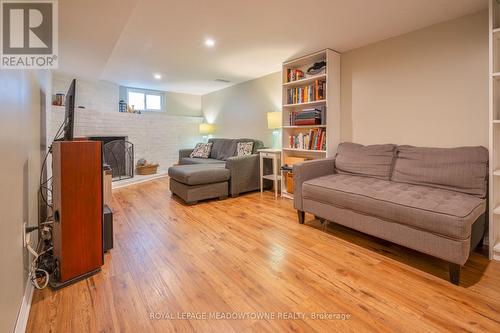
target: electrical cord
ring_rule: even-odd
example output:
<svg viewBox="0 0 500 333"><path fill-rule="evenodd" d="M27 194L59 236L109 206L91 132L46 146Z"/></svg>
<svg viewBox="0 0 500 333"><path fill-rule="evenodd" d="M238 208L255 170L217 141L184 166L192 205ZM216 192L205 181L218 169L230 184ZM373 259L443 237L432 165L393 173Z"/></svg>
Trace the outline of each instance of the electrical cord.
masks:
<svg viewBox="0 0 500 333"><path fill-rule="evenodd" d="M60 126L55 135L50 146L48 148L43 159L40 175L39 184L39 188L40 196L45 206L51 210L51 215L45 221L40 223L37 227L27 227L25 232L28 233L39 229L38 240L36 250L32 248L31 244L26 244L27 249L34 257L31 263L29 271L29 278L34 287L38 289L43 289L48 285L50 277L50 273L45 269L40 268L39 258L53 249L52 245L40 252L41 248L46 244L45 241L50 242L51 236L51 229L53 222L53 207L44 194L44 189L52 196L52 189L49 183L52 179L51 177L44 181L43 180L44 173L47 166L48 157L52 152L52 145L54 141L59 140L63 129L66 124L65 120Z"/></svg>
<svg viewBox="0 0 500 333"><path fill-rule="evenodd" d="M27 244L26 246L28 250L34 257L34 258L30 266L30 270L29 277L31 282L35 288L40 289L44 289L48 285L50 276L49 272L45 270L38 267L38 259L44 254L53 249L53 247L50 247L42 252L38 253L38 245L36 252L31 246L31 244ZM38 242L39 245L43 242Z"/></svg>
<svg viewBox="0 0 500 333"><path fill-rule="evenodd" d="M52 153L52 145L54 141L58 140L60 135L61 135L62 131L66 124L65 120L60 126L56 133L56 134L53 139L51 144L47 150L44 157L42 164L40 175L39 186L40 184L40 195L42 200L46 206L52 210L53 206L48 202L48 198L46 198L43 191L41 190L45 189L51 192L52 194L52 190L47 186L45 186L52 178L53 177L48 178L44 183L43 178L45 168L46 170L48 156Z"/></svg>

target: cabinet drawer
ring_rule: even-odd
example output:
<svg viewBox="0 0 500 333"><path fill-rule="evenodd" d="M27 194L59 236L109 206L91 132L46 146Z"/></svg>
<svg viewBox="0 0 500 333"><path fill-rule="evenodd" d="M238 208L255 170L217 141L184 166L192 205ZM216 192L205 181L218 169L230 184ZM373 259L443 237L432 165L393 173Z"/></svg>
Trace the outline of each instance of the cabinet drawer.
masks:
<svg viewBox="0 0 500 333"><path fill-rule="evenodd" d="M262 152L260 153L263 158L273 158L273 157L278 154L275 154L266 152Z"/></svg>

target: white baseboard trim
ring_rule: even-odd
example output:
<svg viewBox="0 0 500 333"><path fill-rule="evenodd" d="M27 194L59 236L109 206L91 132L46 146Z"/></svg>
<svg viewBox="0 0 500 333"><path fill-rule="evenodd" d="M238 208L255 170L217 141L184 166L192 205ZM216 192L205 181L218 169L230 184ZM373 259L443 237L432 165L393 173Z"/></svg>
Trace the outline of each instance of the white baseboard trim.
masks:
<svg viewBox="0 0 500 333"><path fill-rule="evenodd" d="M125 187L142 183L147 182L161 178L169 177L167 172L162 172L157 174L145 177L146 176L134 176L134 178L124 180L115 182L113 183L112 188L113 190L116 189Z"/></svg>
<svg viewBox="0 0 500 333"><path fill-rule="evenodd" d="M14 330L14 333L24 333L26 330L30 312L32 300L34 290L34 286L32 284L28 279L20 309L18 315L16 323Z"/></svg>

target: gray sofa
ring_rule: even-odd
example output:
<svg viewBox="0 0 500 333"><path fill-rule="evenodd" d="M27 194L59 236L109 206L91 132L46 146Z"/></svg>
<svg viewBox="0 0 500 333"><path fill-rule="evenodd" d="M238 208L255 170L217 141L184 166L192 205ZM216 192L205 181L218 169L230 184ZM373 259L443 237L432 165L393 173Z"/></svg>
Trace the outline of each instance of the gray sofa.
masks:
<svg viewBox="0 0 500 333"><path fill-rule="evenodd" d="M382 145L364 146L351 143L339 144L336 158L308 161L294 166L294 206L298 210L299 222L304 223L304 211L313 214L321 219L334 222L442 259L449 262L450 282L459 284L460 268L468 259L470 253L483 239L487 223L487 203L488 151L483 147L437 148L423 148L410 146Z"/></svg>
<svg viewBox="0 0 500 333"><path fill-rule="evenodd" d="M257 150L264 148L262 141L253 139L222 139L214 138L208 140L213 144L210 156L209 158L191 158L189 157L193 149L183 149L179 151L179 165L169 168L169 175L171 179L170 185L171 191L179 196L187 203L195 203L199 200L220 197L224 197L228 195L235 197L241 193L258 190L260 186L259 161ZM254 142L252 155L242 156L237 156L237 142ZM225 195L223 188L226 188Z"/></svg>

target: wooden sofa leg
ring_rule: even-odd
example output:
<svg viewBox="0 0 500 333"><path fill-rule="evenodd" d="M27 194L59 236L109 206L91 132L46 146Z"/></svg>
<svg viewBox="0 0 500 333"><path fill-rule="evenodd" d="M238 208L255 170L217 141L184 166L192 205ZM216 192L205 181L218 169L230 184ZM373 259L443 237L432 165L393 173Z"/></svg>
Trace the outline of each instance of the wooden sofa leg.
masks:
<svg viewBox="0 0 500 333"><path fill-rule="evenodd" d="M449 276L450 282L456 285L459 285L460 277L461 266L457 264L453 263L449 263Z"/></svg>
<svg viewBox="0 0 500 333"><path fill-rule="evenodd" d="M305 220L305 212L303 211L297 210L299 222L300 224L304 224Z"/></svg>

